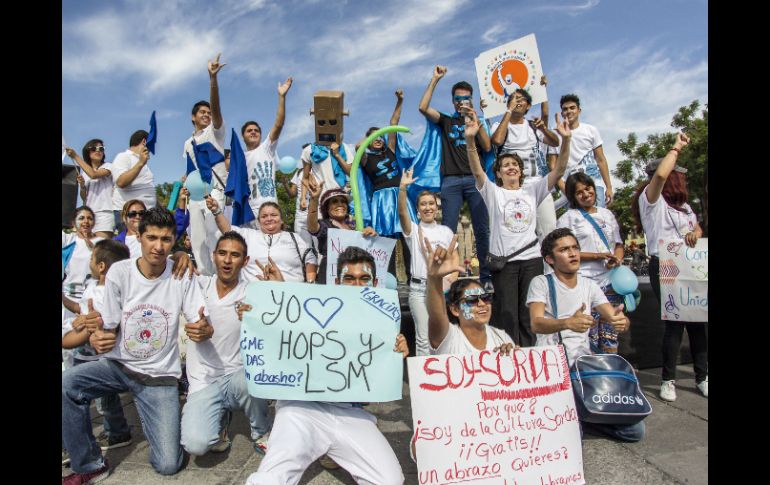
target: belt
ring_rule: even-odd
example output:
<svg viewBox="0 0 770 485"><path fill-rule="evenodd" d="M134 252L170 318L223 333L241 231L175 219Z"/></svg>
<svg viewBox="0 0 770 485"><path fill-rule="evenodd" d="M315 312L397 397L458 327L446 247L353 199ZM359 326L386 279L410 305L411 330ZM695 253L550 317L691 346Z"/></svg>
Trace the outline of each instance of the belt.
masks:
<svg viewBox="0 0 770 485"><path fill-rule="evenodd" d="M412 283L421 284L426 284L427 280L418 278L411 277L410 280Z"/></svg>

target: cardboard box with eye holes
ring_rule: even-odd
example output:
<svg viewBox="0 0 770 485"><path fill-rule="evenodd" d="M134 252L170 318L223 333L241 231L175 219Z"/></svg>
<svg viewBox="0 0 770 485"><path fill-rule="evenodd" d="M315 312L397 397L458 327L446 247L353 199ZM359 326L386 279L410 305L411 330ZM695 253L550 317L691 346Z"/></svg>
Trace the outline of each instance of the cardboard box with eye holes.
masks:
<svg viewBox="0 0 770 485"><path fill-rule="evenodd" d="M315 93L314 98L314 107L310 110L310 114L315 116L315 144L328 146L335 142L341 145L343 141L343 116L347 116L349 113L343 110L344 98L344 92L340 91L329 91L323 90Z"/></svg>

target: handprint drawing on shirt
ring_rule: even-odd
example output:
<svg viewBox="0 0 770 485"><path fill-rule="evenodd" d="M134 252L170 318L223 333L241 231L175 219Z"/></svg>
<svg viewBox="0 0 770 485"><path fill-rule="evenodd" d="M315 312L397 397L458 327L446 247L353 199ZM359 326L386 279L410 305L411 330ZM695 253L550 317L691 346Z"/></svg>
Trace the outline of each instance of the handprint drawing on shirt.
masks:
<svg viewBox="0 0 770 485"><path fill-rule="evenodd" d="M252 179L251 190L252 198L256 198L258 193L260 197L276 197L276 191L275 184L273 180L273 164L269 161L257 162L255 167L252 172L251 181Z"/></svg>

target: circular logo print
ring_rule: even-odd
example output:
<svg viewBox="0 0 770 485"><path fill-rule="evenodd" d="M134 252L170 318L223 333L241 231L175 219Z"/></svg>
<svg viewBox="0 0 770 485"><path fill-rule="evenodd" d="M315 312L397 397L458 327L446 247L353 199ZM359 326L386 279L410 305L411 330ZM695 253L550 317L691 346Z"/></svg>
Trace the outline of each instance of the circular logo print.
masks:
<svg viewBox="0 0 770 485"><path fill-rule="evenodd" d="M513 93L516 89L521 88L529 90L536 83L535 66L534 61L523 51L514 49L503 52L492 59L484 70L483 84L481 88L484 98L494 100L501 103L505 103L509 95Z"/></svg>
<svg viewBox="0 0 770 485"><path fill-rule="evenodd" d="M532 223L532 209L528 202L523 199L518 198L507 201L503 209L504 219L504 224L511 232L518 233L522 233L527 231Z"/></svg>
<svg viewBox="0 0 770 485"><path fill-rule="evenodd" d="M143 304L129 311L124 326L124 348L129 355L141 359L147 359L158 353L165 345L168 339L169 315L162 308L152 305Z"/></svg>

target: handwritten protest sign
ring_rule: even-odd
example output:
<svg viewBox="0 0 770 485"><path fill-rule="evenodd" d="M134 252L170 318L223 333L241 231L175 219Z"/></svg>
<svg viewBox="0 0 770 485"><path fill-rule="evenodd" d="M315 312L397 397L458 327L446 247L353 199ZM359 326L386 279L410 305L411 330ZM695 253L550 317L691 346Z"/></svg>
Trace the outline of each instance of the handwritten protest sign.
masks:
<svg viewBox="0 0 770 485"><path fill-rule="evenodd" d="M475 59L477 78L481 96L487 103L487 107L483 110L485 118L489 118L503 114L507 109L506 104L507 98L518 88L526 89L532 97L532 106L547 100L547 95L545 87L540 85L542 70L535 35L531 34L482 53Z"/></svg>
<svg viewBox="0 0 770 485"><path fill-rule="evenodd" d="M700 238L694 248L690 248L681 240L659 240L660 285L661 303L661 319L675 321L708 322L708 238Z"/></svg>
<svg viewBox="0 0 770 485"><path fill-rule="evenodd" d="M378 281L377 287L385 287L385 275L388 271L388 264L397 240L384 237L364 237L360 232L356 231L336 229L328 229L327 255L328 259L327 268L327 283L332 283L337 276L337 260L340 253L350 246L357 246L369 252L373 257L375 262Z"/></svg>
<svg viewBox="0 0 770 485"><path fill-rule="evenodd" d="M519 348L507 356L488 351L459 355L442 355L408 358L408 367L417 464L419 484L450 484L463 483L505 485L585 483L578 416L571 386L566 357L562 346Z"/></svg>
<svg viewBox="0 0 770 485"><path fill-rule="evenodd" d="M383 402L401 399L402 392L403 355L393 351L400 325L400 306L396 291L382 288L256 281L247 286L245 302L253 306L251 311L244 313L240 345L250 394L259 398L343 402Z"/></svg>

